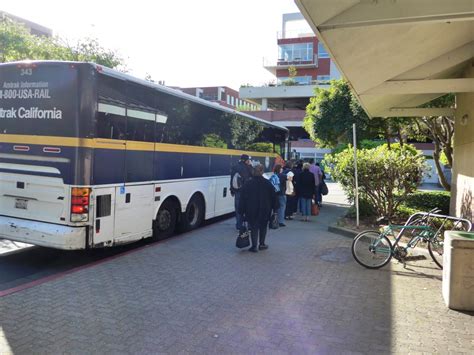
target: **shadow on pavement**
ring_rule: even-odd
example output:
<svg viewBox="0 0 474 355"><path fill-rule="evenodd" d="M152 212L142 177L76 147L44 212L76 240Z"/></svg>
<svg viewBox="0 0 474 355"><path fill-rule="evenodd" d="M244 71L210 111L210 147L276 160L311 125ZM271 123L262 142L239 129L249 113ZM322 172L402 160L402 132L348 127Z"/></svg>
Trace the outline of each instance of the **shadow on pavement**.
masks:
<svg viewBox="0 0 474 355"><path fill-rule="evenodd" d="M327 232L327 226L344 211L343 207L326 204L319 215L310 222L289 221L287 227L268 232L269 249L255 254L235 249L234 220L227 220L107 262L21 292L0 298L0 352L8 350L14 353L36 352L55 353L67 351L85 353L97 352L238 353L294 354L360 352L365 353L388 353L392 345L391 280L386 273L364 269L350 259L350 239ZM54 264L54 260L65 256L52 252L43 254L41 262Z"/></svg>

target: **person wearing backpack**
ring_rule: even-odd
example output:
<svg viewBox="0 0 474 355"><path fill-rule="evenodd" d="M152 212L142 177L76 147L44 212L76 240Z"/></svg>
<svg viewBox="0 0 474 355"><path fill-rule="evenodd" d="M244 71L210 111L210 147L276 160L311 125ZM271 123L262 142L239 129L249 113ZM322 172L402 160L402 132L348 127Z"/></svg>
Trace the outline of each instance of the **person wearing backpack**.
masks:
<svg viewBox="0 0 474 355"><path fill-rule="evenodd" d="M274 187L278 200L279 204L279 208L277 211L279 226L282 227L286 226L285 222L286 198L286 182L287 178L285 174L282 173L282 165L276 164L273 171L275 173L270 177L270 181Z"/></svg>
<svg viewBox="0 0 474 355"><path fill-rule="evenodd" d="M252 175L252 168L250 158L247 154L242 154L239 161L232 169L231 173L230 186L230 190L231 194L234 198L234 204L236 216L236 229L240 231L243 226L243 220L242 216L239 212L239 208L238 208L240 200L242 187L251 179Z"/></svg>
<svg viewBox="0 0 474 355"><path fill-rule="evenodd" d="M251 252L258 252L258 250L265 250L269 247L265 243L268 225L273 211L278 210L278 203L275 191L270 181L263 177L264 168L260 163L254 167L254 177L242 187L241 196L239 207L239 212L248 222L251 235L252 244L249 250Z"/></svg>

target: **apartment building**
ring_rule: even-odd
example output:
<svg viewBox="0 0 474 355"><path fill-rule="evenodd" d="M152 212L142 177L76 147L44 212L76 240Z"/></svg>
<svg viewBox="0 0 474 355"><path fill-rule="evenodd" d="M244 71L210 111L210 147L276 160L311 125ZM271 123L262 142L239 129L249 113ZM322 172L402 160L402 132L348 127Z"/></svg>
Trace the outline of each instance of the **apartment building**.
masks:
<svg viewBox="0 0 474 355"><path fill-rule="evenodd" d="M260 109L260 106L251 101L247 100L241 99L238 91L225 86L215 86L213 87L200 87L178 88L177 89L194 96L210 101L218 103L223 106L234 109L237 109L243 111L255 111Z"/></svg>
<svg viewBox="0 0 474 355"><path fill-rule="evenodd" d="M340 74L322 44L314 34L301 13L283 14L281 30L277 34L277 55L272 58L264 58L264 67L275 76L275 80L259 87L240 87L240 98L257 102L261 108L261 112L251 112L255 116L285 126L290 130L290 149L293 157L322 159L330 150L316 147L302 126L305 113L305 109L314 93L314 89L318 87L327 87L329 80L340 78Z"/></svg>
<svg viewBox="0 0 474 355"><path fill-rule="evenodd" d="M0 19L7 18L18 23L23 25L29 30L31 34L38 36L52 37L53 33L52 29L43 26L28 20L19 17L9 13L0 10Z"/></svg>

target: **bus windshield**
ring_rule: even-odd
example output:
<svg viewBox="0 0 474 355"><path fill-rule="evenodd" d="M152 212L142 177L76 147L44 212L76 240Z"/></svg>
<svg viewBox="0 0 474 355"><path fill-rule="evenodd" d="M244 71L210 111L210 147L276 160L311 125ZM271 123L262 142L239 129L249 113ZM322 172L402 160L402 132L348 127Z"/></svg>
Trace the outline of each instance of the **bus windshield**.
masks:
<svg viewBox="0 0 474 355"><path fill-rule="evenodd" d="M0 133L10 134L56 136L73 136L77 135L75 122L77 118L78 106L77 71L75 64L63 63L49 63L14 63L0 65Z"/></svg>

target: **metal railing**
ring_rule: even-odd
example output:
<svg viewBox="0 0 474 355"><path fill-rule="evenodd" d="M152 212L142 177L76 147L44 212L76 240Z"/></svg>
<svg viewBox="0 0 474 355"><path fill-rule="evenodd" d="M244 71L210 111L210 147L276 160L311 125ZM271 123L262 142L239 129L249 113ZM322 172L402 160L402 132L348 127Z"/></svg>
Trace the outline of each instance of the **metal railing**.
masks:
<svg viewBox="0 0 474 355"><path fill-rule="evenodd" d="M281 59L283 58L277 59L273 59L263 58L263 66L266 67L272 67L283 66L281 67L293 66L314 65L318 68L318 56L319 55L315 54L312 58L301 58Z"/></svg>

